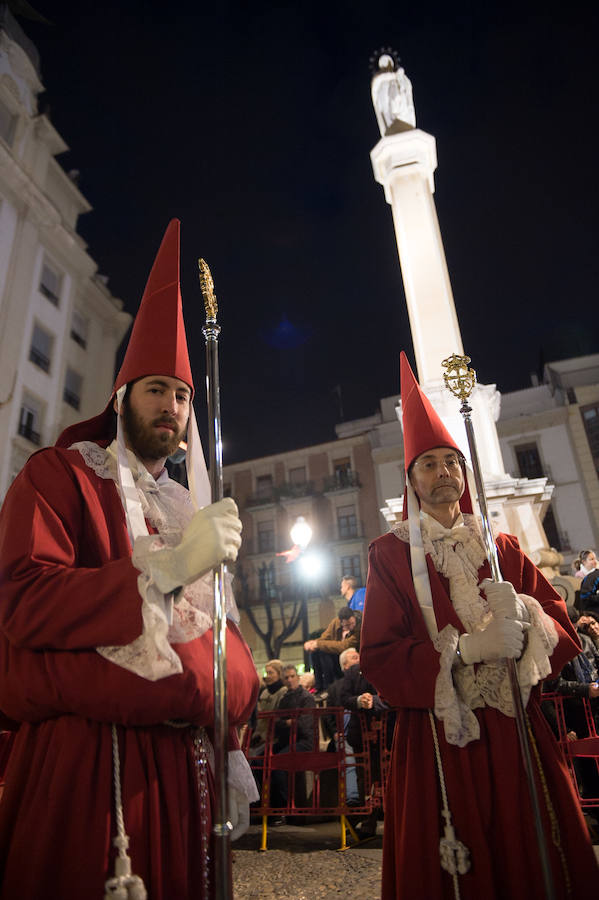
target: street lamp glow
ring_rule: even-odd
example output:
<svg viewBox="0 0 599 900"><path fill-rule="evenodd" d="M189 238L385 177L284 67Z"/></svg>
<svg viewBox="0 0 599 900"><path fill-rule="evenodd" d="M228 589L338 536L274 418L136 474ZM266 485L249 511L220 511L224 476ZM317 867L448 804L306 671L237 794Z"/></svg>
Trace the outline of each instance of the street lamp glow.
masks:
<svg viewBox="0 0 599 900"><path fill-rule="evenodd" d="M304 551L309 544L312 537L312 528L303 516L299 516L291 529L290 534L293 543L298 546Z"/></svg>
<svg viewBox="0 0 599 900"><path fill-rule="evenodd" d="M306 581L311 580L317 580L322 574L325 567L325 563L323 555L315 551L312 551L301 556L298 562L301 575Z"/></svg>

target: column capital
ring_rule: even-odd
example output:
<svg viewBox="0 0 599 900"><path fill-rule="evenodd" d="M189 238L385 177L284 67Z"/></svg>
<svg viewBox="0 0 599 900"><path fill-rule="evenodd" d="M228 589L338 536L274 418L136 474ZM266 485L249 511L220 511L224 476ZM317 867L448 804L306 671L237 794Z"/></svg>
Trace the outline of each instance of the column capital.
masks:
<svg viewBox="0 0 599 900"><path fill-rule="evenodd" d="M434 181L433 174L437 166L436 141L433 135L415 128L403 132L382 137L372 150L370 155L376 181L384 186L385 196L388 203L392 202L390 187L390 183L393 178L410 175L419 172L422 176L427 178L431 192L434 193Z"/></svg>

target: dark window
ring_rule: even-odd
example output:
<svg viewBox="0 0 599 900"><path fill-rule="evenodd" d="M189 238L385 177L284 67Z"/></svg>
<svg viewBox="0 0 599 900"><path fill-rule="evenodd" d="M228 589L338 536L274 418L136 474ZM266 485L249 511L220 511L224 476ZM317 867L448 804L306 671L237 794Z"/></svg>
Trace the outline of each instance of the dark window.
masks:
<svg viewBox="0 0 599 900"><path fill-rule="evenodd" d="M72 318L70 334L71 339L84 349L87 347L88 321L76 310L74 310Z"/></svg>
<svg viewBox="0 0 599 900"><path fill-rule="evenodd" d="M4 103L0 102L0 136L5 140L7 144L12 145L14 138L17 120L17 116L12 113Z"/></svg>
<svg viewBox="0 0 599 900"><path fill-rule="evenodd" d="M80 375L70 368L67 368L63 393L63 401L78 411L80 406L82 379Z"/></svg>
<svg viewBox="0 0 599 900"><path fill-rule="evenodd" d="M52 344L52 336L36 324L34 326L29 356L30 361L47 373L50 368Z"/></svg>
<svg viewBox="0 0 599 900"><path fill-rule="evenodd" d="M562 550L562 542L559 533L553 509L551 505L547 509L543 522L543 526L546 534L549 547L559 550Z"/></svg>
<svg viewBox="0 0 599 900"><path fill-rule="evenodd" d="M342 506L337 508L337 517L339 536L340 539L351 538L356 537L358 533L355 509L353 505Z"/></svg>
<svg viewBox="0 0 599 900"><path fill-rule="evenodd" d="M537 445L536 443L529 443L517 446L514 449L516 456L519 469L520 477L525 478L538 478L543 477L544 473Z"/></svg>
<svg viewBox="0 0 599 900"><path fill-rule="evenodd" d="M333 469L335 482L338 487L342 487L351 486L351 477L352 473L351 466L351 461L349 457L338 459L333 461Z"/></svg>
<svg viewBox="0 0 599 900"><path fill-rule="evenodd" d="M41 436L40 432L41 426L41 420L40 407L32 398L26 397L23 401L21 406L19 422L18 433L36 445L40 445L41 441Z"/></svg>
<svg viewBox="0 0 599 900"><path fill-rule="evenodd" d="M274 563L270 562L269 564L264 563L258 571L259 581L259 591L261 599L272 598L276 597L277 592L275 576L275 570Z"/></svg>
<svg viewBox="0 0 599 900"><path fill-rule="evenodd" d="M268 475L258 476L256 479L256 493L259 498L268 498L272 496L272 481L273 483L272 475Z"/></svg>
<svg viewBox="0 0 599 900"><path fill-rule="evenodd" d="M599 473L599 405L594 405L581 408L581 413L589 446L598 475Z"/></svg>
<svg viewBox="0 0 599 900"><path fill-rule="evenodd" d="M361 561L359 555L354 555L350 556L340 558L341 570L341 577L350 576L354 576L358 579L358 583L362 583L361 568Z"/></svg>
<svg viewBox="0 0 599 900"><path fill-rule="evenodd" d="M305 466L301 466L289 470L288 476L290 484L305 484L306 480L306 470Z"/></svg>
<svg viewBox="0 0 599 900"><path fill-rule="evenodd" d="M263 553L274 551L275 540L274 527L274 523L272 520L265 522L258 522L258 552Z"/></svg>
<svg viewBox="0 0 599 900"><path fill-rule="evenodd" d="M58 306L59 302L62 277L59 272L54 269L45 261L42 267L42 271L39 289L41 293L55 305Z"/></svg>

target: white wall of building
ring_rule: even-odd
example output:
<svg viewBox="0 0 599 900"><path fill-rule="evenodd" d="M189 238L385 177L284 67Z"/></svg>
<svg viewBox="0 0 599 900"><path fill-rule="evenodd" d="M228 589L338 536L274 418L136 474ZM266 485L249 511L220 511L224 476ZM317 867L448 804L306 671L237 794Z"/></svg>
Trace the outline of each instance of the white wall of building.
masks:
<svg viewBox="0 0 599 900"><path fill-rule="evenodd" d="M54 157L68 148L47 117L37 113L37 96L43 88L33 57L29 55L19 27L11 24L10 15L0 34L0 500L29 455L41 446L53 443L63 427L100 412L111 393L116 351L131 319L97 274L97 268L76 228L79 215L92 209L71 177L64 172ZM32 352L33 333L43 338L45 353ZM77 389L69 393L72 403L65 402L65 387L69 384ZM48 271L52 288L48 297Z"/></svg>

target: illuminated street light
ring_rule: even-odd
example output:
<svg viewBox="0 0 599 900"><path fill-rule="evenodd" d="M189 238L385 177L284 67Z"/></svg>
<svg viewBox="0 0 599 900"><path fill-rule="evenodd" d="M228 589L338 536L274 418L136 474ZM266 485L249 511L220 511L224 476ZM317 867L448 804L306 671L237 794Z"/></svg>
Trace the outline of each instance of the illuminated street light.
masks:
<svg viewBox="0 0 599 900"><path fill-rule="evenodd" d="M311 540L313 532L311 527L303 516L299 516L296 520L290 531L290 537L294 544L301 548L302 551L306 549Z"/></svg>
<svg viewBox="0 0 599 900"><path fill-rule="evenodd" d="M302 555L298 562L300 572L303 578L307 581L317 580L323 574L325 566L325 562L322 554L315 551L311 551Z"/></svg>

